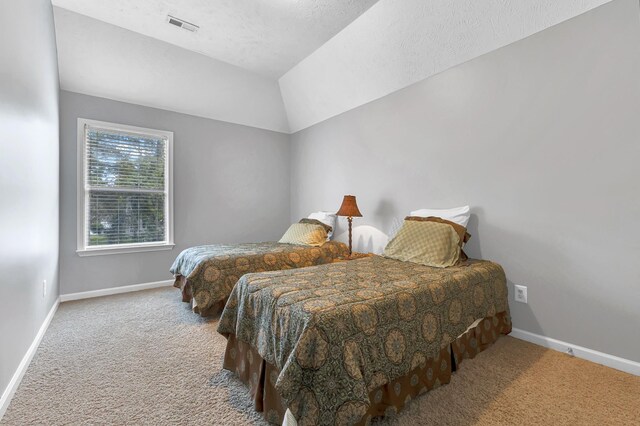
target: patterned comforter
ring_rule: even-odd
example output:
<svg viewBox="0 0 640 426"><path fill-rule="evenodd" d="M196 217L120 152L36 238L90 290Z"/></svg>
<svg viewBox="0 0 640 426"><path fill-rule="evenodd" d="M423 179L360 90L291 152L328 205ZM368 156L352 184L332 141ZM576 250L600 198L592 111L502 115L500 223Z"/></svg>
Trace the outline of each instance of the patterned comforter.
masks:
<svg viewBox="0 0 640 426"><path fill-rule="evenodd" d="M487 261L469 260L458 266L441 269L374 256L369 258L290 271L281 271L244 275L234 288L222 314L218 330L223 335L235 334L236 338L254 347L265 361L276 367L279 372L275 388L300 424L350 424L361 419L370 404L368 392L406 374L438 354L441 348L449 344L476 320L508 311L506 279L503 269L497 264Z"/></svg>
<svg viewBox="0 0 640 426"><path fill-rule="evenodd" d="M298 268L323 264L332 262L336 258L348 255L348 247L342 243L330 241L319 247L315 247L269 242L225 245L221 244L192 247L181 252L172 265L170 272L178 278L182 276L186 278L198 313L206 314L211 307L226 300L229 296L233 287L241 276L247 273Z"/></svg>

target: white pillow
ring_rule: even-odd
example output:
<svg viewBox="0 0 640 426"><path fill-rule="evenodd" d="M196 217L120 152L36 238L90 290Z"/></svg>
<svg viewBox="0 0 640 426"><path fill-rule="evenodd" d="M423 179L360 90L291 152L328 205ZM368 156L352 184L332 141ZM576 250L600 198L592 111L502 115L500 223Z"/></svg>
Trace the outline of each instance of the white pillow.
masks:
<svg viewBox="0 0 640 426"><path fill-rule="evenodd" d="M332 237L336 228L336 221L337 217L335 213L326 211L321 211L312 213L307 217L310 219L316 219L332 228L331 232L329 232L327 237L327 241L331 240Z"/></svg>
<svg viewBox="0 0 640 426"><path fill-rule="evenodd" d="M395 236L401 228L404 223L404 218L402 218L394 217L391 224L388 236L390 242Z"/></svg>
<svg viewBox="0 0 640 426"><path fill-rule="evenodd" d="M468 205L449 209L421 209L410 212L410 216L426 217L435 216L455 223L465 227L466 229L470 216L470 209Z"/></svg>

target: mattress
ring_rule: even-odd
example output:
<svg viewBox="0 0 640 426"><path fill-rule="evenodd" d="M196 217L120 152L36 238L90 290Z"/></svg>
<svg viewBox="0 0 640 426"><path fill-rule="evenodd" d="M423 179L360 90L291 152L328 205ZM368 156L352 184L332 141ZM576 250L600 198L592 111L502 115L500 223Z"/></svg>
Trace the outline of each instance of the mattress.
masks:
<svg viewBox="0 0 640 426"><path fill-rule="evenodd" d="M478 333L484 332L473 323L481 319L488 328L489 340L510 331L505 273L499 265L489 261L467 260L458 266L441 269L374 256L369 258L290 271L280 271L244 276L233 289L220 320L218 331L229 338L224 366L242 376L250 367L238 354L263 361L265 382L281 400L281 405L290 411L294 418L313 424L353 424L375 415L386 394L394 399L390 383L399 388L398 395L404 395L402 385L410 372L416 372L417 382L431 370L431 378L424 383L426 389L447 380L447 373L454 370L451 351L461 335L478 346L478 335L468 334L470 327ZM277 405L263 411L270 422L282 421ZM373 392L379 390L382 400L376 401ZM434 381L435 373L443 373L442 378ZM260 383L249 383L253 388L260 389ZM402 405L403 401L395 401L392 405Z"/></svg>
<svg viewBox="0 0 640 426"><path fill-rule="evenodd" d="M181 289L183 301L191 303L193 311L203 316L213 315L220 312L233 287L241 276L248 273L292 269L329 263L336 259L348 255L348 247L343 243L330 241L319 247L314 247L273 242L238 244L220 244L191 247L181 252L169 270L175 277L174 286Z"/></svg>

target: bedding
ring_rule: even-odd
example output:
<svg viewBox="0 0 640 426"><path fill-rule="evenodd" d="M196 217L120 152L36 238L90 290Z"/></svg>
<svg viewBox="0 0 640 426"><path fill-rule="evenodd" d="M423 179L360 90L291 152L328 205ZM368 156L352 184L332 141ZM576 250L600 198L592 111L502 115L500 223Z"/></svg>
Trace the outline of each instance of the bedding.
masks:
<svg viewBox="0 0 640 426"><path fill-rule="evenodd" d="M326 242L320 247L314 247L273 242L259 243L206 245L189 248L180 253L169 270L175 277L174 286L182 290L182 301L191 303L193 311L203 316L214 315L220 313L233 287L241 276L247 273L299 268L332 262L334 259L348 256L348 247L342 242Z"/></svg>
<svg viewBox="0 0 640 426"><path fill-rule="evenodd" d="M470 217L470 207L467 205L461 207L446 209L421 209L410 212L410 216L427 217L437 217L454 222L466 228Z"/></svg>
<svg viewBox="0 0 640 426"><path fill-rule="evenodd" d="M375 256L356 260L289 271L278 271L244 275L233 289L220 320L218 331L229 339L223 367L235 372L251 386L257 407L272 422L281 421L287 407L300 424L350 424L366 422L369 417L382 414L380 407L395 405L399 395L404 395L403 383L410 382L414 388L406 395L414 395L446 381L454 367L453 349L461 335L467 336L468 328L479 319L488 325L492 336L511 331L505 274L501 266L488 261L468 260L457 266L441 269ZM477 336L467 342L467 351L475 350L480 343Z"/></svg>
<svg viewBox="0 0 640 426"><path fill-rule="evenodd" d="M334 232L336 228L337 216L335 212L323 211L314 212L308 215L308 219L314 219L318 220L323 223L332 228L332 230L328 232L327 241L331 240L333 236Z"/></svg>
<svg viewBox="0 0 640 426"><path fill-rule="evenodd" d="M327 235L333 231L332 227L316 219L302 218L298 223L314 224L319 225L323 227L327 233Z"/></svg>
<svg viewBox="0 0 640 426"><path fill-rule="evenodd" d="M392 381L369 392L369 399L373 402L369 409L367 417L362 419L360 423L368 424L370 418L383 416L391 411L397 413L413 398L427 391L449 383L453 372L457 370L462 362L466 359L473 358L497 340L499 334L507 329L508 324L505 316L501 314L499 318L477 320L449 346L443 348L436 358L426 359L425 363L413 370L408 374ZM281 426L297 426L298 423L290 410L286 409ZM278 397L270 395L271 387L265 386L266 392L263 391L264 396L270 398L262 405L273 405L278 408ZM447 368L442 368L442 361L447 362ZM280 424L279 419L275 419L274 423ZM242 343L238 343L238 348L242 347ZM256 352L253 357L260 357ZM272 414L276 414L273 409Z"/></svg>
<svg viewBox="0 0 640 426"><path fill-rule="evenodd" d="M389 258L416 263L424 265L443 268L453 266L458 262L460 255L460 239L454 228L447 224L435 222L405 220L404 224L397 234L387 245L384 250L384 256Z"/></svg>
<svg viewBox="0 0 640 426"><path fill-rule="evenodd" d="M458 235L459 239L459 245L461 248L468 242L471 237L466 228L454 222L444 219L437 217L429 216L431 217L407 216L404 220L415 221L422 221L443 223L448 225L452 227Z"/></svg>
<svg viewBox="0 0 640 426"><path fill-rule="evenodd" d="M304 223L293 223L288 229L279 241L280 243L295 244L318 247L323 245L327 240L327 232L323 225Z"/></svg>
<svg viewBox="0 0 640 426"><path fill-rule="evenodd" d="M460 207L447 209L422 209L411 211L409 215L412 219L421 218L437 218L458 224L466 229L467 226L470 219L470 208L468 205ZM390 241L397 233L404 223L403 219L395 217L397 218L393 218L391 226L388 233L388 237ZM406 216L404 220L409 219Z"/></svg>

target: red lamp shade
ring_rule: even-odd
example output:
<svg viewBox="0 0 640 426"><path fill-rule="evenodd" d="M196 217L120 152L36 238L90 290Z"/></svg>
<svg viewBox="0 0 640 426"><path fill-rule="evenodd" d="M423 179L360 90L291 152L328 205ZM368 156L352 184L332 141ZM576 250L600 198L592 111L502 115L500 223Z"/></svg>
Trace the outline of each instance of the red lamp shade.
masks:
<svg viewBox="0 0 640 426"><path fill-rule="evenodd" d="M336 214L339 216L356 217L362 217L362 215L358 208L356 201L356 197L352 195L345 195L342 204L340 208Z"/></svg>

